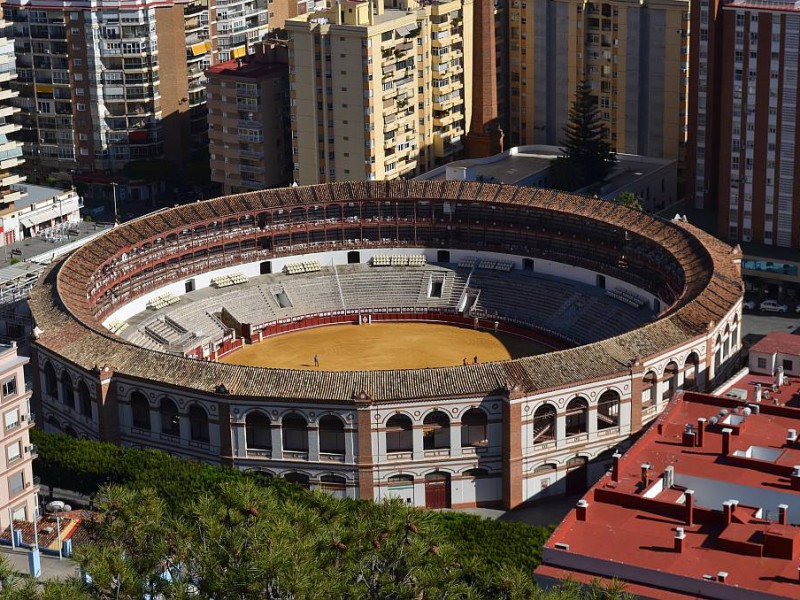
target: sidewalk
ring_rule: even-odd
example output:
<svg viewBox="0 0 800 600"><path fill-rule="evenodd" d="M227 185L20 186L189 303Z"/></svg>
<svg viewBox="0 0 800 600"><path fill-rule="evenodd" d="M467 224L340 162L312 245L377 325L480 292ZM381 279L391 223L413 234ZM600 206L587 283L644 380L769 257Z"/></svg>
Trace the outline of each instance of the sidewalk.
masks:
<svg viewBox="0 0 800 600"><path fill-rule="evenodd" d="M56 579L66 579L70 577L79 575L79 569L78 564L68 559L59 560L57 556L54 557L40 552L41 564L41 575L40 580L45 581ZM28 559L30 551L23 549L13 549L10 547L0 546L0 554L16 572L23 574L29 574Z"/></svg>

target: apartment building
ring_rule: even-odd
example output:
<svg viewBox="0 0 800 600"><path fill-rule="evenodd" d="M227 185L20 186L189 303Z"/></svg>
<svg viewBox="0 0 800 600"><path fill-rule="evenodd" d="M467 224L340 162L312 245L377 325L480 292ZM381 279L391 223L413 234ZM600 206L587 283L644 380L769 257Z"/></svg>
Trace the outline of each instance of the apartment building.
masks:
<svg viewBox="0 0 800 600"><path fill-rule="evenodd" d="M211 37L211 23L209 17L208 0L194 0L184 5L184 21L189 116L189 127L191 147L191 153L193 157L204 154L208 148L208 130L206 96L206 81L205 70L212 64L214 43Z"/></svg>
<svg viewBox="0 0 800 600"><path fill-rule="evenodd" d="M274 43L256 45L252 55L213 66L207 72L208 78L209 140L211 180L220 183L225 194L230 194L285 185L292 183L292 152L289 116L288 49L285 43Z"/></svg>
<svg viewBox="0 0 800 600"><path fill-rule="evenodd" d="M398 0L389 8L380 0L376 2L337 2L330 8L287 20L286 27L290 37L290 89L295 181L304 184L349 180L392 179L417 175L460 154L471 112L473 0L455 0L420 4Z"/></svg>
<svg viewBox="0 0 800 600"><path fill-rule="evenodd" d="M224 62L231 59L241 58L248 54L248 45L255 43L265 38L268 31L268 9L267 0L210 0L210 18L212 22L212 36L215 46L212 63Z"/></svg>
<svg viewBox="0 0 800 600"><path fill-rule="evenodd" d="M510 0L508 38L510 91L508 145L539 144L559 145L568 119L568 111L578 83L585 78L591 83L612 146L617 152L663 158L680 158L686 138L688 69L689 5L688 0L662 0L587 2L580 0Z"/></svg>
<svg viewBox="0 0 800 600"><path fill-rule="evenodd" d="M10 24L0 19L0 211L13 207L14 202L21 197L21 192L14 186L26 179L13 170L24 162L22 147L22 143L9 139L9 135L19 130L20 126L15 124L10 120L11 116L19 112L19 109L10 105L10 101L19 94L10 88L10 84L16 77L14 43L4 35Z"/></svg>
<svg viewBox="0 0 800 600"><path fill-rule="evenodd" d="M735 0L722 3L716 11L707 3L699 7L700 16L696 42L700 47L698 77L693 79L694 107L690 152L695 161L691 165L690 193L698 206L711 206L706 193L713 192L716 198L718 236L731 241L794 249L800 248L800 195L797 180L800 176L800 155L796 149L798 142L798 62L800 58L800 7L794 2L776 0L767 5Z"/></svg>
<svg viewBox="0 0 800 600"><path fill-rule="evenodd" d="M39 174L55 171L118 172L129 162L167 157L181 165L188 157L188 84L183 6L144 2L136 5L102 4L98 7L61 1L40 9L20 0L11 0L3 5L6 18L13 23L18 75L15 87L18 92L26 150Z"/></svg>
<svg viewBox="0 0 800 600"><path fill-rule="evenodd" d="M38 503L38 486L32 472L32 462L36 455L36 448L30 444L29 431L35 423L29 407L31 392L26 390L23 368L30 360L17 355L16 343L9 346L0 346L0 410L3 416L2 429L2 456L0 460L2 467L0 474L0 528L6 528L12 518L19 521L33 521L34 511Z"/></svg>

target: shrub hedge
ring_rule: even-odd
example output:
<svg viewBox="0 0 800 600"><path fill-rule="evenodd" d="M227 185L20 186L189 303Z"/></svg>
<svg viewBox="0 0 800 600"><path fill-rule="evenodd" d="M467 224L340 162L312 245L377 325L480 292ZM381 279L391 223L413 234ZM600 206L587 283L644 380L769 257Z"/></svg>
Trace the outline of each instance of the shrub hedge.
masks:
<svg viewBox="0 0 800 600"><path fill-rule="evenodd" d="M243 472L232 468L209 465L172 456L157 450L124 448L113 444L76 439L65 435L49 433L36 429L31 431L31 441L36 444L39 457L34 463L34 473L40 477L43 484L93 496L104 483L128 485L138 489L153 488L176 514L186 514L191 511L191 500L218 488L220 484L250 478ZM529 573L540 563L542 546L552 529L515 522L495 521L464 513L443 512L435 514L450 543L463 555L483 562L488 566L499 568L506 566L520 568ZM258 482L277 491L282 498L295 500L323 512L329 505L329 500L278 478L257 477ZM355 511L359 501L344 500Z"/></svg>

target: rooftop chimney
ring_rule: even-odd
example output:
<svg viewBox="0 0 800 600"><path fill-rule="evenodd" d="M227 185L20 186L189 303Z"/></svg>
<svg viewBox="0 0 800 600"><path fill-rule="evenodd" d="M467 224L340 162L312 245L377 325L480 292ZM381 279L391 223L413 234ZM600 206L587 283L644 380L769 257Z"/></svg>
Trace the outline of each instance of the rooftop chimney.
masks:
<svg viewBox="0 0 800 600"><path fill-rule="evenodd" d="M704 439L705 427L707 420L703 417L698 418L696 434L696 447L702 448L704 443Z"/></svg>
<svg viewBox="0 0 800 600"><path fill-rule="evenodd" d="M731 443L732 429L728 428L724 428L722 431L722 452L723 456L729 455L731 450Z"/></svg>
<svg viewBox="0 0 800 600"><path fill-rule="evenodd" d="M724 571L720 571L717 575L717 580L722 583L726 583L726 581L728 577L728 573Z"/></svg>
<svg viewBox="0 0 800 600"><path fill-rule="evenodd" d="M723 512L723 522L724 526L730 525L732 518L732 514L733 510L732 506L732 502L733 501L730 500L723 502L722 510Z"/></svg>
<svg viewBox="0 0 800 600"><path fill-rule="evenodd" d="M784 504L780 504L778 507L779 523L782 525L787 525L787 517L788 505Z"/></svg>
<svg viewBox="0 0 800 600"><path fill-rule="evenodd" d="M762 399L762 387L760 383L756 383L755 386L755 401L756 403L760 403Z"/></svg>
<svg viewBox="0 0 800 600"><path fill-rule="evenodd" d="M612 481L619 482L620 476L620 463L621 455L619 452L615 452L612 456Z"/></svg>
<svg viewBox="0 0 800 600"><path fill-rule="evenodd" d="M674 551L677 553L682 553L684 548L686 534L683 527L677 527L676 532L674 538Z"/></svg>
<svg viewBox="0 0 800 600"><path fill-rule="evenodd" d="M584 499L582 499L577 502L576 509L576 517L578 521L582 521L586 522L588 515L588 509L589 503Z"/></svg>
<svg viewBox="0 0 800 600"><path fill-rule="evenodd" d="M688 527L693 525L693 499L695 491L690 489L686 489L684 493L685 519L685 523Z"/></svg>
<svg viewBox="0 0 800 600"><path fill-rule="evenodd" d="M641 481L643 488L647 487L649 483L649 473L651 466L649 463L643 463L641 466Z"/></svg>
<svg viewBox="0 0 800 600"><path fill-rule="evenodd" d="M687 424L683 432L682 437L682 445L685 447L694 447L696 443L696 437L694 429L692 424Z"/></svg>
<svg viewBox="0 0 800 600"><path fill-rule="evenodd" d="M797 441L798 435L796 429L788 429L786 437L786 446L792 446Z"/></svg>
<svg viewBox="0 0 800 600"><path fill-rule="evenodd" d="M792 472L791 477L791 488L794 490L800 490L800 465L795 465Z"/></svg>

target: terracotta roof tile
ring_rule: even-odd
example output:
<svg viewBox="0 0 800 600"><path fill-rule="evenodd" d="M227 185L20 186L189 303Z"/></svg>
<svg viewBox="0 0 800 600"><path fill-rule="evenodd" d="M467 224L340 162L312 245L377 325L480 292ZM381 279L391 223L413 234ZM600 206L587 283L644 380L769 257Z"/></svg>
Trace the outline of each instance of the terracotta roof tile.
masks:
<svg viewBox="0 0 800 600"><path fill-rule="evenodd" d="M355 182L254 192L186 205L147 216L117 228L75 252L69 259L50 268L31 292L30 306L37 324L44 332L36 343L87 369L108 363L119 374L212 392L222 382L233 395L296 398L341 402L365 390L375 401L487 394L514 385L528 392L568 385L575 382L628 371L629 361L663 352L705 332L710 321L720 321L735 307L743 292L737 261L741 258L729 246L690 225L664 221L603 201L544 190L471 182ZM610 228L626 229L662 244L684 271L685 287L677 304L662 319L614 338L581 347L504 362L421 370L324 372L258 368L199 361L142 349L114 336L95 321L89 308L87 291L93 274L115 254L141 240L236 212L253 212L279 206L407 197L437 201L479 200L556 211L605 223Z"/></svg>

